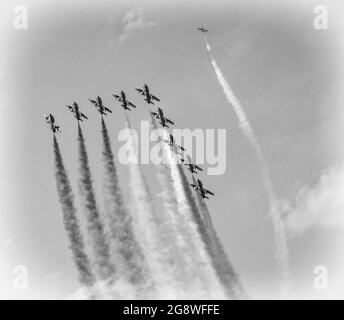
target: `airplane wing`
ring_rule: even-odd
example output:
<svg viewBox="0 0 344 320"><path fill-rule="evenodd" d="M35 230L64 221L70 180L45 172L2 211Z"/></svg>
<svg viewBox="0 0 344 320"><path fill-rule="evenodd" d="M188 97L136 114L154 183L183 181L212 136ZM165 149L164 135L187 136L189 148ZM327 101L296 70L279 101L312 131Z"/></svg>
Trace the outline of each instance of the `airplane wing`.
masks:
<svg viewBox="0 0 344 320"><path fill-rule="evenodd" d="M121 101L122 101L122 98L120 96L116 95L113 94L113 96L116 100Z"/></svg>
<svg viewBox="0 0 344 320"><path fill-rule="evenodd" d="M73 112L74 112L74 108L72 106L68 105L66 105L68 109L72 111Z"/></svg>
<svg viewBox="0 0 344 320"><path fill-rule="evenodd" d="M156 118L160 119L160 123L164 128L165 126L168 127L166 124L165 119L163 116L162 118L159 116Z"/></svg>
<svg viewBox="0 0 344 320"><path fill-rule="evenodd" d="M151 114L155 117L159 114L156 112L151 112Z"/></svg>
<svg viewBox="0 0 344 320"><path fill-rule="evenodd" d="M187 163L182 163L185 165L186 165L188 170L192 173L197 173L192 170L192 166L191 165Z"/></svg>
<svg viewBox="0 0 344 320"><path fill-rule="evenodd" d="M80 116L86 119L88 119L88 118L85 114L81 113L80 112Z"/></svg>
<svg viewBox="0 0 344 320"><path fill-rule="evenodd" d="M132 107L136 108L136 107L133 103L129 102L128 101L128 105Z"/></svg>
<svg viewBox="0 0 344 320"><path fill-rule="evenodd" d="M144 90L137 88L135 88L140 94L145 95L145 94Z"/></svg>
<svg viewBox="0 0 344 320"><path fill-rule="evenodd" d="M159 99L153 95L151 95L151 99L155 100L159 102L161 100Z"/></svg>
<svg viewBox="0 0 344 320"><path fill-rule="evenodd" d="M196 165L194 165L195 168L200 171L203 171L203 169Z"/></svg>
<svg viewBox="0 0 344 320"><path fill-rule="evenodd" d="M171 124L174 125L174 122L173 122L167 118L165 118L165 120L166 122Z"/></svg>
<svg viewBox="0 0 344 320"><path fill-rule="evenodd" d="M97 106L97 102L95 100L89 99L89 100L93 105Z"/></svg>
<svg viewBox="0 0 344 320"><path fill-rule="evenodd" d="M54 117L53 119L51 115L45 115L45 119L48 124L50 124L54 123Z"/></svg>
<svg viewBox="0 0 344 320"><path fill-rule="evenodd" d="M197 186L194 184L190 184L190 185L192 188L197 190Z"/></svg>
<svg viewBox="0 0 344 320"><path fill-rule="evenodd" d="M204 192L207 194L213 195L214 197L214 193L208 190L203 188Z"/></svg>
<svg viewBox="0 0 344 320"><path fill-rule="evenodd" d="M104 107L104 108L107 112L112 113L112 110L111 110L106 107Z"/></svg>

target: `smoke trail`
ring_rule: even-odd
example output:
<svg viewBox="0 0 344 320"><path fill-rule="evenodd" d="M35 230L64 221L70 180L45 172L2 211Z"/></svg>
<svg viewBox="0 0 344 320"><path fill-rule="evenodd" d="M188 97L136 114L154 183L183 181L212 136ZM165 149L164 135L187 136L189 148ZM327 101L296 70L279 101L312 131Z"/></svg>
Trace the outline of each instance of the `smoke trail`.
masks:
<svg viewBox="0 0 344 320"><path fill-rule="evenodd" d="M206 227L213 224L208 219L208 224L206 224L204 219L206 215L210 218L209 213L204 211L205 205L200 208L197 205L193 196L192 197L191 189L189 185L183 168L180 166L178 167L185 193L188 202L192 208L193 218L206 250L211 259L211 262L221 283L224 287L228 297L236 299L243 293L243 290L234 269L227 258L224 260L222 255L219 254L221 253L225 254L222 246L213 228L214 232L210 232L210 229ZM224 265L225 261L227 265Z"/></svg>
<svg viewBox="0 0 344 320"><path fill-rule="evenodd" d="M162 163L157 164L156 166L159 183L162 190L161 194L163 209L162 213L163 217L162 221L164 230L166 231L166 235L171 246L171 254L176 264L176 277L182 287L186 297L190 299L190 293L201 286L200 282L197 283L197 276L195 276L196 270L193 270L194 262L186 252L189 242L182 227L185 221L181 219L178 210L178 205L171 175L171 168L167 161L166 154L162 139L158 132L159 131L155 131L157 134L157 138L160 144L162 153ZM153 130L158 130L158 127L155 119L150 112L151 126Z"/></svg>
<svg viewBox="0 0 344 320"><path fill-rule="evenodd" d="M192 218L190 203L188 203L182 186L181 179L175 160L174 155L164 142L169 136L167 131L163 130L158 133L158 140L161 144L163 164L158 165L158 176L163 192L164 206L170 217L170 223L173 227L173 229L179 249L182 253L182 260L184 264L182 271L184 276L184 284L183 288L186 298L191 299L198 299L209 298L209 294L214 294L211 281L209 281L209 268L209 261L204 262L204 252L200 255L199 244L195 238L195 231L197 236L197 231L193 227L193 223L190 224L190 217ZM151 125L153 130L157 130L157 126L155 118L151 115ZM216 293L214 297L218 298L220 294ZM189 212L189 219L187 219L186 212ZM172 208L173 212L167 211Z"/></svg>
<svg viewBox="0 0 344 320"><path fill-rule="evenodd" d="M73 259L78 271L78 277L81 284L86 287L91 287L95 284L95 280L88 257L85 252L84 240L79 225L80 225L77 216L77 211L74 205L74 199L67 173L64 166L62 157L58 143L55 134L53 141L55 161L55 174L57 189L63 213L63 223L68 236L73 257Z"/></svg>
<svg viewBox="0 0 344 320"><path fill-rule="evenodd" d="M137 294L138 298L142 298L153 289L153 281L149 272L147 264L140 245L135 238L134 232L132 226L132 218L124 203L124 200L122 195L111 145L111 143L104 119L102 118L101 123L102 127L103 149L103 159L105 170L104 190L108 213L107 217L111 242L110 243L111 249L117 268L116 273L130 284L137 288Z"/></svg>
<svg viewBox="0 0 344 320"><path fill-rule="evenodd" d="M203 223L207 229L208 230L214 229L215 231L215 228L213 224L207 207L205 202L197 190L194 190L195 198L198 209L199 210L201 214L201 218ZM192 180L194 185L197 185L197 183L193 173L192 174Z"/></svg>
<svg viewBox="0 0 344 320"><path fill-rule="evenodd" d="M209 249L213 258L214 267L216 270L219 278L226 289L227 294L232 297L237 298L243 298L247 297L241 284L238 276L234 269L233 265L231 264L218 236L216 230L214 226L206 204L197 190L195 190L195 198L200 214L201 214L199 222L201 226L202 232L207 235L206 240ZM193 184L197 184L194 176L192 174Z"/></svg>
<svg viewBox="0 0 344 320"><path fill-rule="evenodd" d="M91 243L92 257L92 261L96 276L101 280L105 280L110 279L114 272L114 266L111 264L110 259L109 247L104 233L104 229L98 210L96 202L95 194L93 189L91 173L89 166L87 152L85 142L80 125L78 125L79 160L80 165L79 169L80 173L79 187L86 215L88 235Z"/></svg>
<svg viewBox="0 0 344 320"><path fill-rule="evenodd" d="M130 122L127 116L126 121L127 130L126 128L129 166L129 184L131 193L133 197L135 208L134 227L139 239L143 246L143 249L152 273L157 285L158 294L160 299L173 298L178 298L178 288L174 279L175 269L174 261L170 259L170 246L164 233L161 220L155 211L152 203L152 199L147 182L137 161L138 160L137 145L130 127Z"/></svg>
<svg viewBox="0 0 344 320"><path fill-rule="evenodd" d="M220 299L227 298L213 267L212 260L209 254L209 250L204 240L204 234L200 228L198 209L192 196L190 188L181 164L177 164L173 152L166 148L167 153L171 167L171 175L178 202L178 210L181 218L185 221L181 221L180 226L181 227L180 232L183 232L186 236L188 240L187 254L191 256L193 261L194 266L198 269L198 273L204 286L207 288L203 294L210 294L213 298Z"/></svg>
<svg viewBox="0 0 344 320"><path fill-rule="evenodd" d="M222 88L227 100L232 106L238 119L240 129L253 148L259 161L261 168L261 173L264 186L266 190L270 209L270 214L273 222L274 230L274 234L276 249L275 256L286 285L288 285L290 276L288 250L284 226L279 208L278 201L274 191L268 168L265 161L261 147L249 122L239 100L234 93L217 64L212 54L211 48L205 36L206 48L210 56L211 63L215 72L219 83Z"/></svg>

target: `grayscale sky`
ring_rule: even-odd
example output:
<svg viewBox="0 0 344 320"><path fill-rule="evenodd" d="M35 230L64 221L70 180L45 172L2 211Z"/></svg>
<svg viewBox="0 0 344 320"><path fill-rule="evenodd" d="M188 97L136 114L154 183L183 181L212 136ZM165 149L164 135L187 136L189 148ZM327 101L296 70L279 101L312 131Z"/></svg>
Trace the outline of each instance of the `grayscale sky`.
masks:
<svg viewBox="0 0 344 320"><path fill-rule="evenodd" d="M221 176L203 176L203 181L216 195L207 203L221 239L248 292L252 297L273 298L280 281L273 253L273 231L265 192L261 180L259 164L249 144L239 130L235 115L217 81L206 52L203 36L195 27L204 26L210 30L208 38L217 62L242 104L261 144L278 197L284 201L287 224L294 297L325 297L338 295L337 281L333 281L326 293L313 289L314 267L321 264L328 267L330 279L339 279L339 270L344 267L340 237L344 223L343 215L344 203L328 196L344 189L342 180L338 181L344 159L342 140L344 133L342 104L343 50L340 19L344 12L341 1L322 1L329 9L329 30L317 30L313 27L314 7L319 1L265 1L152 1L23 1L19 3L28 6L28 30L16 30L13 26L15 1L1 1L0 8L0 155L0 297L39 298L63 298L74 292L78 287L76 271L73 264L61 218L61 211L56 192L53 166L52 135L43 118L44 113L53 113L63 132L58 137L78 205L76 122L64 105L77 101L90 120L82 123L98 197L101 205L102 176L100 122L99 116L87 100L99 94L114 113L106 119L115 152L122 145L117 139L118 132L124 127L124 113L110 95L124 89L137 108L130 116L134 129L139 129L140 121L148 119L146 104L134 89L146 82L161 100L161 106L179 128L225 128L227 132L227 171ZM22 264L29 269L29 289L20 291L13 288L13 267ZM126 34L122 19L130 10L141 9L142 20ZM153 193L159 192L152 167L144 167ZM119 164L118 169L124 191L128 192L126 167ZM319 180L331 168L336 171L322 185Z"/></svg>

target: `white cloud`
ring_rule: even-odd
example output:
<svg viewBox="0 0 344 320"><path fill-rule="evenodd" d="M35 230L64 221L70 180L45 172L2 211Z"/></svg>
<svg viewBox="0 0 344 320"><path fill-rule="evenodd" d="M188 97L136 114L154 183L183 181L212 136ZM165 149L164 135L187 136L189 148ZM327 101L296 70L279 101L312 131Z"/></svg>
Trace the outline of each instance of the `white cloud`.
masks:
<svg viewBox="0 0 344 320"><path fill-rule="evenodd" d="M344 166L339 166L335 167L332 167L323 174L315 186L303 186L297 193L294 204L287 203L284 208L287 213L286 220L286 227L291 234L297 234L311 227L317 226L330 227L344 227Z"/></svg>
<svg viewBox="0 0 344 320"><path fill-rule="evenodd" d="M142 8L132 8L124 17L122 21L123 23L123 33L120 37L120 41L122 41L133 33L143 28L151 27L156 26L156 22L149 22L145 21L144 16L144 9Z"/></svg>

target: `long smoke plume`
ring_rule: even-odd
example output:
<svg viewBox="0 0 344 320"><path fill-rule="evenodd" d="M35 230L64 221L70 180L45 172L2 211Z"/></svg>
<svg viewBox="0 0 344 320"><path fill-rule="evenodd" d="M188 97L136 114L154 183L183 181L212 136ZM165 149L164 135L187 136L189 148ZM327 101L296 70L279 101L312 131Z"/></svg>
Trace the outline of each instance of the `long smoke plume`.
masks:
<svg viewBox="0 0 344 320"><path fill-rule="evenodd" d="M236 299L247 298L238 276L226 253L218 236L216 230L214 226L207 206L205 202L197 191L195 189L195 199L198 209L200 213L200 217L198 221L203 234L206 235L205 240L207 244L207 247L212 257L213 261L214 267L221 282L225 288L228 295ZM192 174L193 184L196 184L196 180Z"/></svg>
<svg viewBox="0 0 344 320"><path fill-rule="evenodd" d="M243 297L243 290L236 274L226 255L212 224L209 213L203 201L201 206L197 206L193 197L184 171L181 165L177 165L178 173L179 177L175 175L175 184L183 187L185 198L179 197L180 203L186 202L192 213L192 219L196 226L196 230L204 244L205 248L211 259L212 264L216 271L216 273L225 289L228 297L233 298ZM178 242L183 248L184 253L188 249L189 255L198 250L191 230L184 230L187 224L185 220L179 220L179 226L176 220L178 213L177 208L173 214L176 233L180 236L189 234L190 239L184 238ZM158 167L158 177L163 189L168 185L167 193L173 197L173 205L176 206L178 202L174 193L175 189L171 177L171 165L165 166L160 164ZM154 117L151 116L151 120L152 128L156 130L157 126ZM192 270L192 265L195 265L195 258L193 261L189 261L189 270ZM166 158L166 153L170 151L162 147L162 153ZM190 278L193 279L194 286L197 278L194 273ZM199 282L196 287L199 291ZM185 211L183 215L185 219ZM203 220L203 217L208 220ZM206 228L213 228L209 230ZM199 200L199 197L195 199ZM178 186L177 193L178 195Z"/></svg>
<svg viewBox="0 0 344 320"><path fill-rule="evenodd" d="M138 157L137 144L132 134L128 117L126 117L126 128L129 164L129 184L135 207L134 227L139 239L143 246L144 252L157 287L158 298L163 299L170 298L172 299L178 297L178 285L174 279L175 269L175 262L171 257L170 251L171 249L162 226L161 218L156 213L153 205L152 198L147 182L138 163Z"/></svg>
<svg viewBox="0 0 344 320"><path fill-rule="evenodd" d="M216 62L212 54L211 48L206 37L205 36L206 48L209 54L212 65L219 83L222 88L228 102L233 108L238 120L240 129L242 133L250 143L258 159L261 169L262 180L267 194L269 205L270 215L273 222L275 243L276 247L275 256L286 285L288 285L290 276L288 249L284 226L279 208L278 200L275 193L268 168L260 145L250 124L243 109L239 100L235 95L233 91Z"/></svg>
<svg viewBox="0 0 344 320"><path fill-rule="evenodd" d="M91 172L89 167L87 151L81 127L78 124L79 163L80 165L79 170L80 176L79 187L87 221L87 229L92 251L92 262L95 273L99 280L110 280L115 271L113 265L110 260L110 255L109 246L106 240L104 229L97 206L95 195L92 183L92 179Z"/></svg>
<svg viewBox="0 0 344 320"><path fill-rule="evenodd" d="M192 258L193 264L198 271L198 273L193 273L198 275L203 286L203 287L198 288L199 293L217 299L223 299L227 297L213 267L212 262L199 226L198 220L199 212L191 193L190 187L183 171L182 165L177 163L173 152L165 147L171 169L171 176L175 192L177 197L179 218L181 219L179 226L179 232L182 232L187 238L187 247L185 248L188 256Z"/></svg>
<svg viewBox="0 0 344 320"><path fill-rule="evenodd" d="M83 236L80 229L80 226L77 215L77 211L74 204L74 199L67 173L64 166L62 157L57 139L54 134L53 142L55 161L55 175L58 195L62 208L64 226L68 236L73 257L74 262L78 271L79 282L86 287L92 287L95 283L95 277L92 271L90 262L85 250L85 246Z"/></svg>
<svg viewBox="0 0 344 320"><path fill-rule="evenodd" d="M183 168L180 166L178 167L182 183L184 187L186 198L192 210L194 223L196 224L198 233L199 233L204 244L207 252L211 260L212 266L214 267L217 276L225 290L227 297L237 299L243 296L243 290L235 271L228 259L214 229L212 233L213 226L210 217L209 212L205 210L207 208L203 200L202 202L202 206L197 206L197 203L192 195L190 186L189 185ZM200 197L197 192L196 196ZM206 219L208 220L206 224Z"/></svg>
<svg viewBox="0 0 344 320"><path fill-rule="evenodd" d="M147 262L143 254L142 249L136 238L133 230L131 213L127 209L125 205L120 186L108 131L103 117L101 123L102 127L103 149L103 160L105 172L104 183L104 193L106 204L108 225L111 251L116 267L116 272L120 278L129 284L133 285L137 290L136 294L138 298L144 298L147 291L152 290L153 285L151 276L148 269Z"/></svg>
<svg viewBox="0 0 344 320"><path fill-rule="evenodd" d="M190 242L185 231L185 222L178 210L178 203L171 175L171 167L168 161L164 143L162 136L156 131L156 139L160 142L162 163L156 164L158 181L162 190L161 197L162 199L164 228L171 244L172 244L172 254L177 266L176 271L176 277L182 287L186 297L193 296L202 285L195 269L195 263L193 259L190 259L194 254L195 247L190 246ZM152 130L159 130L155 119L150 112L151 122Z"/></svg>

